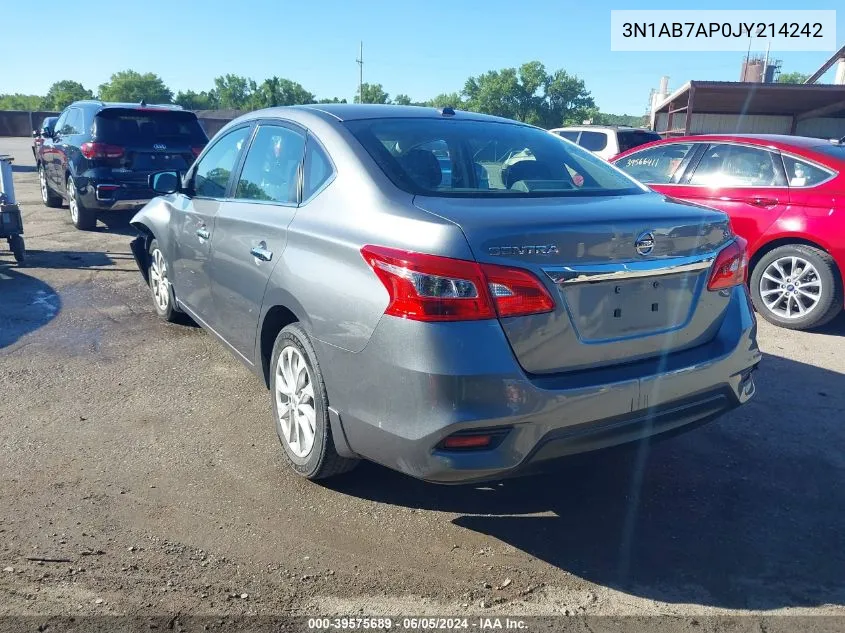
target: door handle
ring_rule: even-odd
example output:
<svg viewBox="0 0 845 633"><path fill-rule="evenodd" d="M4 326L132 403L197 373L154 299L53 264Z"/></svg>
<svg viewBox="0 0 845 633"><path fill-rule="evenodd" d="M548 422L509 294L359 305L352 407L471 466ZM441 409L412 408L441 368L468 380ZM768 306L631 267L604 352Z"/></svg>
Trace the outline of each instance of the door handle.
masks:
<svg viewBox="0 0 845 633"><path fill-rule="evenodd" d="M196 235L202 239L207 240L210 238L210 233L205 227L201 227L196 230Z"/></svg>
<svg viewBox="0 0 845 633"><path fill-rule="evenodd" d="M250 253L256 258L263 261L271 261L273 255L272 251L267 250L266 243L262 241L260 244L251 248Z"/></svg>
<svg viewBox="0 0 845 633"><path fill-rule="evenodd" d="M779 201L777 199L769 198L756 197L751 200L751 204L754 206L764 208L769 208L773 207L777 205Z"/></svg>

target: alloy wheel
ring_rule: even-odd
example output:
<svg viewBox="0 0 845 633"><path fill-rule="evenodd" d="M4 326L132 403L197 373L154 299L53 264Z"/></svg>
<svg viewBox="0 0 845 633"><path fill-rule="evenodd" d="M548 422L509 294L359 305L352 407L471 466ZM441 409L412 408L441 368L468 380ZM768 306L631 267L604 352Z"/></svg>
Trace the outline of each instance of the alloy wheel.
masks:
<svg viewBox="0 0 845 633"><path fill-rule="evenodd" d="M78 223L79 210L75 185L72 178L68 178L67 184L68 200L68 204L71 218L74 224Z"/></svg>
<svg viewBox="0 0 845 633"><path fill-rule="evenodd" d="M166 312L169 305L170 297L167 265L163 255L160 250L157 248L153 250L150 268L150 283L155 301L157 306L161 312Z"/></svg>
<svg viewBox="0 0 845 633"><path fill-rule="evenodd" d="M796 319L804 317L814 310L819 303L823 290L821 281L817 270L809 261L799 256L786 256L775 260L767 266L760 280L759 291L766 308L779 317L786 319Z"/></svg>
<svg viewBox="0 0 845 633"><path fill-rule="evenodd" d="M275 393L277 408L283 439L292 453L300 458L307 457L313 448L316 430L316 415L313 384L305 359L296 347L288 345L282 351L277 362L275 384Z"/></svg>

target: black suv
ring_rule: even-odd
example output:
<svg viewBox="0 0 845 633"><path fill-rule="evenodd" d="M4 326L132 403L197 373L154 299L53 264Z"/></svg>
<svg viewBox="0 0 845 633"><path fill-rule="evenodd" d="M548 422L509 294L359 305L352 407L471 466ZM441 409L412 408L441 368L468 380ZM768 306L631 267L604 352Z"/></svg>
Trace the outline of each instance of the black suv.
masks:
<svg viewBox="0 0 845 633"><path fill-rule="evenodd" d="M72 223L79 229L93 229L96 225L98 213L102 211L134 209L143 205L156 195L148 186L148 174L163 170L186 171L207 143L208 139L195 114L178 106L114 103L92 100L74 102L63 111L52 129L45 128L37 159L42 199L47 207L60 207L65 199L68 203Z"/></svg>

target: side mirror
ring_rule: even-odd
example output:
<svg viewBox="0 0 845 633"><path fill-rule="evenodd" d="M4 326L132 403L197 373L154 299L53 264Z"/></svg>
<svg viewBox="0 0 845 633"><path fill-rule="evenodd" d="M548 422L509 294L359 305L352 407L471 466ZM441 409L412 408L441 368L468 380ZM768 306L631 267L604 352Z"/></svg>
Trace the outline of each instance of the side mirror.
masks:
<svg viewBox="0 0 845 633"><path fill-rule="evenodd" d="M37 138L41 136L41 135L38 130L33 130L32 132L32 136L33 138Z"/></svg>
<svg viewBox="0 0 845 633"><path fill-rule="evenodd" d="M174 171L163 171L150 174L148 178L148 185L156 194L169 194L178 192L180 189L180 178L178 172Z"/></svg>

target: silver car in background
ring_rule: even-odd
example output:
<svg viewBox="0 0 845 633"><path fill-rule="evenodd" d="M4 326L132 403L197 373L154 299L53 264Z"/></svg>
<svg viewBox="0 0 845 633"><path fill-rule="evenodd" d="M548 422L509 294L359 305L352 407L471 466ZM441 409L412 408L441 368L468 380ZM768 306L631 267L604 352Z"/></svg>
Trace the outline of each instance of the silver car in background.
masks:
<svg viewBox="0 0 845 633"><path fill-rule="evenodd" d="M298 473L313 480L342 473L363 457L419 478L444 483L493 479L528 470L551 459L695 427L747 401L755 391L752 373L761 358L756 341L756 321L745 290L746 250L723 213L666 199L587 152L540 129L505 119L445 109L373 105L325 105L267 109L243 116L222 128L187 173L161 172L151 176L151 185L160 194L131 220L140 233L132 248L160 316L174 321L186 314L218 338L269 387L276 429L289 462Z"/></svg>

